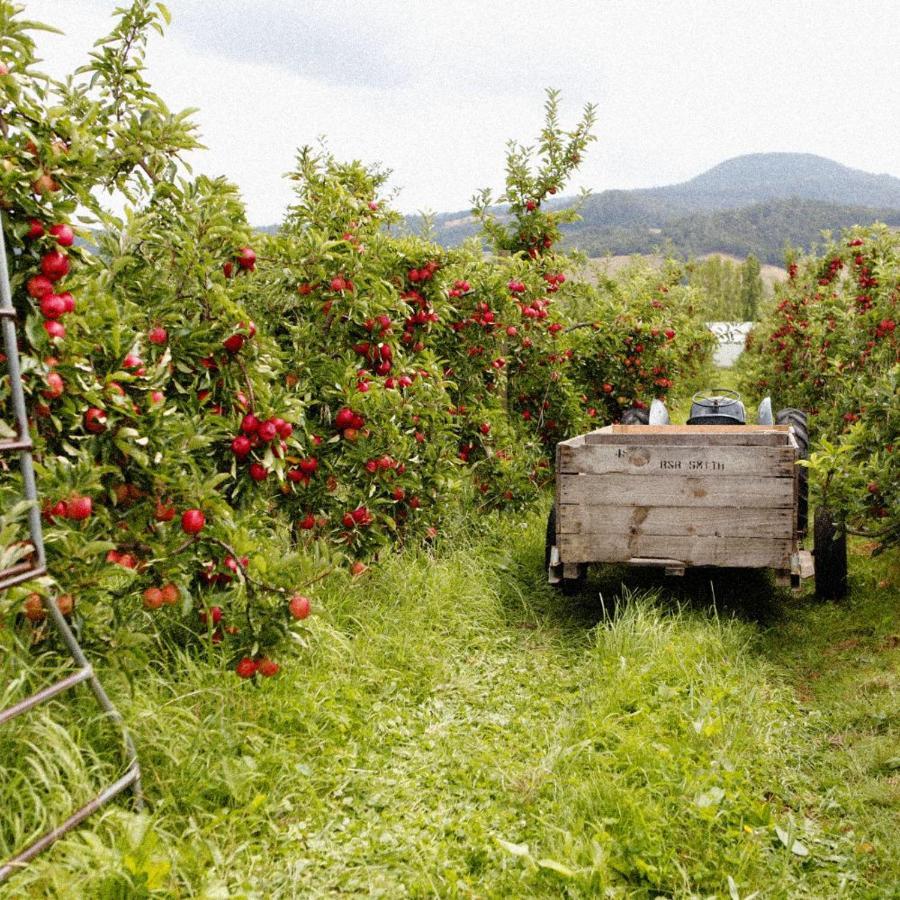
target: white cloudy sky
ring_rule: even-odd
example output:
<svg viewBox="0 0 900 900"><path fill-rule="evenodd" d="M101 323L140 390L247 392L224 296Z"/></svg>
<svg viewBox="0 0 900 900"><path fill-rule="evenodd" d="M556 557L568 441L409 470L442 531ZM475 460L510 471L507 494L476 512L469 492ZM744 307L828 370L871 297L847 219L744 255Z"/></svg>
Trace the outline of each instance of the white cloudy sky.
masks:
<svg viewBox="0 0 900 900"><path fill-rule="evenodd" d="M596 190L649 186L685 180L728 157L759 150L813 152L857 168L900 176L900 2L885 0L465 0L167 0L174 19L165 39L154 39L149 55L151 83L173 109L196 105L206 150L192 162L202 171L229 176L241 186L253 224L277 222L290 194L282 175L291 167L296 147L325 135L336 156L379 162L392 169L403 211L463 209L480 186L502 187L504 145L510 137L528 141L540 127L544 87L561 88L567 121L574 121L586 101L598 104L597 136L575 184ZM112 10L126 0L25 0L27 16L62 27L66 35L40 38L45 70L61 75L82 63L92 42L108 30Z"/></svg>

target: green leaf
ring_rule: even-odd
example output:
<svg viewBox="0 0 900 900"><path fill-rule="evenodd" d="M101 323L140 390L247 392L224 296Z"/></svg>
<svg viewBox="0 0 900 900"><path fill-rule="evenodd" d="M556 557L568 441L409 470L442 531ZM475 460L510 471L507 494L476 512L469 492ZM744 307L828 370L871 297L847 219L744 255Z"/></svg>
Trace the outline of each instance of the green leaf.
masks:
<svg viewBox="0 0 900 900"><path fill-rule="evenodd" d="M500 838L495 838L499 846L514 856L523 857L528 857L530 853L528 844L519 844L507 841Z"/></svg>
<svg viewBox="0 0 900 900"><path fill-rule="evenodd" d="M576 872L572 869L553 859L544 858L537 860L537 865L541 868L550 870L564 877L571 878L575 876Z"/></svg>
<svg viewBox="0 0 900 900"><path fill-rule="evenodd" d="M809 855L809 850L803 843L796 839L792 839L791 835L786 831L778 826L775 826L775 832L782 844L787 848L795 855L799 857L805 857Z"/></svg>

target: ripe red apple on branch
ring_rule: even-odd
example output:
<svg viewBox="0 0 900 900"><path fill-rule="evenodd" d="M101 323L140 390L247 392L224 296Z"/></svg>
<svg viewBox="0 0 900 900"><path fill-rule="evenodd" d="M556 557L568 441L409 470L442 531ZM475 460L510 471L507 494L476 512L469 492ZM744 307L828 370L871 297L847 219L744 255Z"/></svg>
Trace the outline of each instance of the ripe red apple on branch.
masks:
<svg viewBox="0 0 900 900"><path fill-rule="evenodd" d="M200 509L195 508L191 508L184 511L181 518L181 525L182 529L186 534L193 535L200 534L206 523L206 518L204 514Z"/></svg>

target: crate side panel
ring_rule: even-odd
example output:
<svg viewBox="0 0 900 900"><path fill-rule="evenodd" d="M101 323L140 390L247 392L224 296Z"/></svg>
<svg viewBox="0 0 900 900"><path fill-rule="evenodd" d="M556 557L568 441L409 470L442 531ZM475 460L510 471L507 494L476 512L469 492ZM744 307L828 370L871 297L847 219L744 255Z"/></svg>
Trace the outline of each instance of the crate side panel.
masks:
<svg viewBox="0 0 900 900"><path fill-rule="evenodd" d="M736 511L730 507L678 507L565 504L560 507L559 534L626 534L636 530L644 534L719 537L761 537L790 540L792 536L793 511L788 508L746 508Z"/></svg>
<svg viewBox="0 0 900 900"><path fill-rule="evenodd" d="M674 474L668 478L653 478L624 474L572 474L560 473L557 479L558 505L579 504L592 506L655 507L726 507L734 509L749 508L794 508L794 477L768 477L752 478L730 475L684 475Z"/></svg>
<svg viewBox="0 0 900 900"><path fill-rule="evenodd" d="M633 557L680 560L687 566L707 566L749 568L789 568L792 541L764 538L730 537L726 538L690 535L624 534L563 534L558 538L561 558L567 562L626 562Z"/></svg>
<svg viewBox="0 0 900 900"><path fill-rule="evenodd" d="M669 444L663 445L642 444L636 439L632 444L583 443L576 446L558 445L557 470L566 474L621 474L669 477L682 474L739 475L758 477L793 477L797 452L789 447L742 446L690 447Z"/></svg>

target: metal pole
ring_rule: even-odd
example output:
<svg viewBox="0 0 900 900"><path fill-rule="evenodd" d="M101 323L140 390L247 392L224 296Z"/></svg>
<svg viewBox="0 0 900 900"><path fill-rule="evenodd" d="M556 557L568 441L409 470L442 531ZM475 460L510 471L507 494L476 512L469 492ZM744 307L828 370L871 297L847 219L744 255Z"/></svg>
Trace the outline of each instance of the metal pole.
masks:
<svg viewBox="0 0 900 900"><path fill-rule="evenodd" d="M96 797L72 815L59 826L46 834L0 867L0 884L61 837L128 787L135 785L139 777L139 770L135 767L126 772L121 778L105 789Z"/></svg>

